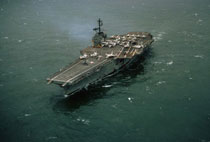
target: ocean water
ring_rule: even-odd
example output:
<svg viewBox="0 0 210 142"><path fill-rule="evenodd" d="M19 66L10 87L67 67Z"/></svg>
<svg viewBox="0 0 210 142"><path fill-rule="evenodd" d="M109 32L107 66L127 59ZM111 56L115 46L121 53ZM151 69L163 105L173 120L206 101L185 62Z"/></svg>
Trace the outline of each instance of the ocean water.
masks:
<svg viewBox="0 0 210 142"><path fill-rule="evenodd" d="M210 0L204 0L121 0L22 0L0 0L0 142L7 142L85 142L169 142L210 142L210 137L210 11ZM99 17L103 20L105 32L109 35L116 34L122 34L132 31L146 31L152 33L155 40L150 51L143 61L135 68L127 70L92 87L87 91L83 91L72 97L65 98L63 90L55 85L46 85L46 78L67 64L74 61L79 55L79 51L91 44L91 39L94 34L92 30L97 25L96 21Z"/></svg>

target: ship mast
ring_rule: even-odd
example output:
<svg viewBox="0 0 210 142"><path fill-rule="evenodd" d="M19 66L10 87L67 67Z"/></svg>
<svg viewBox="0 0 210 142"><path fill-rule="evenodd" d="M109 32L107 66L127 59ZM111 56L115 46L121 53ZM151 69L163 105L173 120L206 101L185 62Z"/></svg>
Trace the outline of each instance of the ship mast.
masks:
<svg viewBox="0 0 210 142"><path fill-rule="evenodd" d="M101 27L103 24L101 19L99 17L98 24L99 26L98 30L99 28L99 33L101 33Z"/></svg>
<svg viewBox="0 0 210 142"><path fill-rule="evenodd" d="M94 28L93 30L96 32L92 39L93 45L93 47L101 47L101 43L103 39L103 41L106 39L107 35L102 31L101 27L103 24L102 20L100 18L96 21L98 22L98 27Z"/></svg>
<svg viewBox="0 0 210 142"><path fill-rule="evenodd" d="M101 27L103 24L102 20L99 18L98 21L98 27L93 29L93 30L97 32L98 30L98 34L101 34Z"/></svg>

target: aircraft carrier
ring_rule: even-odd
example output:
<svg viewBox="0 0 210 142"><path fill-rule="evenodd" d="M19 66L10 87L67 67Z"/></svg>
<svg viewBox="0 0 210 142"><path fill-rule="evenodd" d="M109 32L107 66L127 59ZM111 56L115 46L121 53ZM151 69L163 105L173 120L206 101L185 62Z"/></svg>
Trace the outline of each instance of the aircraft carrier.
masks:
<svg viewBox="0 0 210 142"><path fill-rule="evenodd" d="M80 51L81 56L71 64L67 66L53 75L49 78L47 78L48 84L52 83L57 84L61 87L65 89L66 94L71 95L79 91L84 88L87 88L89 85L94 84L99 81L118 72L134 63L138 63L140 58L143 54L150 46L153 41L153 37L150 33L146 32L130 32L126 34L120 35L114 35L109 37L100 29L103 24L99 18L98 23L98 27L93 29L96 32L92 39L93 45L86 48Z"/></svg>

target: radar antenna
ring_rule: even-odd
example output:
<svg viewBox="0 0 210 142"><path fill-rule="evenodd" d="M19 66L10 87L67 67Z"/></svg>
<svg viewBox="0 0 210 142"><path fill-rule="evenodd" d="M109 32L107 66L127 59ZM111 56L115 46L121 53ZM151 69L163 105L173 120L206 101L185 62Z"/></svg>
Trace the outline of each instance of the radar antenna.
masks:
<svg viewBox="0 0 210 142"><path fill-rule="evenodd" d="M101 31L101 27L103 24L102 20L99 18L98 23L98 27L93 29L93 30L97 32L97 30L100 35Z"/></svg>

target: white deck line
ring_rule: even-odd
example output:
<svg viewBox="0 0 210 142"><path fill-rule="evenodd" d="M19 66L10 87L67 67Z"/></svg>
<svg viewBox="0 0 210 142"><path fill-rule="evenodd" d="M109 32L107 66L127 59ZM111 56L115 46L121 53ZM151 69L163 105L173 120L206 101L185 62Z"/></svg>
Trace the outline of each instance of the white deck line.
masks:
<svg viewBox="0 0 210 142"><path fill-rule="evenodd" d="M132 49L130 52L131 55L132 53L132 56L135 49Z"/></svg>
<svg viewBox="0 0 210 142"><path fill-rule="evenodd" d="M131 46L130 46L127 52L128 53L129 53L131 48L133 47Z"/></svg>
<svg viewBox="0 0 210 142"><path fill-rule="evenodd" d="M66 72L81 62L81 59L80 61L69 68L60 74L57 75L48 81L48 85L49 84L56 78L62 74Z"/></svg>
<svg viewBox="0 0 210 142"><path fill-rule="evenodd" d="M116 58L118 58L124 49L124 48L123 46Z"/></svg>
<svg viewBox="0 0 210 142"><path fill-rule="evenodd" d="M134 49L134 51L132 55L133 57L136 53L136 49Z"/></svg>
<svg viewBox="0 0 210 142"><path fill-rule="evenodd" d="M72 80L84 73L99 65L108 60L106 59L100 63L95 65L87 70L77 75L72 78L71 78L68 80L63 84L62 85L63 87Z"/></svg>

